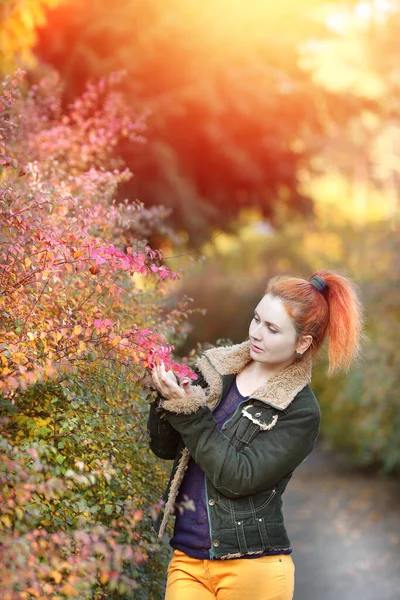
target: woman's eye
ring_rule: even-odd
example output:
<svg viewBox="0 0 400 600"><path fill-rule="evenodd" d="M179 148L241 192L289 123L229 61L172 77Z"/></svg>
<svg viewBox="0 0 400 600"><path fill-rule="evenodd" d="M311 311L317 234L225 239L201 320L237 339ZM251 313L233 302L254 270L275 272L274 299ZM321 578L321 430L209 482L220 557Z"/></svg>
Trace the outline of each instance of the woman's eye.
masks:
<svg viewBox="0 0 400 600"><path fill-rule="evenodd" d="M259 318L255 315L254 314L253 319L254 321L259 322Z"/></svg>
<svg viewBox="0 0 400 600"><path fill-rule="evenodd" d="M270 327L268 328L271 333L275 334L279 333L278 332Z"/></svg>

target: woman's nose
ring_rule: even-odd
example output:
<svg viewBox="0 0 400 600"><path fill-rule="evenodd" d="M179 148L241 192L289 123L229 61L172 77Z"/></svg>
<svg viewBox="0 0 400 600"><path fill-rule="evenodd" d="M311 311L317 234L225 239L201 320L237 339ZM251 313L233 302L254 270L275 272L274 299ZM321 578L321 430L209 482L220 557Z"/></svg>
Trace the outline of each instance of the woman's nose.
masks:
<svg viewBox="0 0 400 600"><path fill-rule="evenodd" d="M257 325L252 331L252 337L255 339L260 340L261 338L261 329L260 325Z"/></svg>

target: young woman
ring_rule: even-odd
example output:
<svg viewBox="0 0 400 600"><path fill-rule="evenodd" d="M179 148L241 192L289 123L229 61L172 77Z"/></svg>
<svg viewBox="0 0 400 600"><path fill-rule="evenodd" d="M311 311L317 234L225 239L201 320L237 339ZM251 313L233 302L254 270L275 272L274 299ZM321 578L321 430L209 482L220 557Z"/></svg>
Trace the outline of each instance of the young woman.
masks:
<svg viewBox="0 0 400 600"><path fill-rule="evenodd" d="M328 270L316 272L309 281L281 275L270 280L264 295L256 307L249 329L249 339L241 344L207 350L197 363L198 380L178 382L172 372L166 372L163 365L152 365L151 374L159 395L151 407L149 419L150 447L162 459L175 459L164 499L165 505L158 524L159 538L163 536L169 514L176 514L174 533L170 543L174 550L168 570L166 600L244 600L291 600L294 592L294 567L289 539L283 522L281 497L295 469L313 449L319 431L320 413L317 401L310 387L312 360L320 350L325 338L329 339L329 375L341 368L347 368L358 353L361 327L360 304L354 283L338 274Z"/></svg>

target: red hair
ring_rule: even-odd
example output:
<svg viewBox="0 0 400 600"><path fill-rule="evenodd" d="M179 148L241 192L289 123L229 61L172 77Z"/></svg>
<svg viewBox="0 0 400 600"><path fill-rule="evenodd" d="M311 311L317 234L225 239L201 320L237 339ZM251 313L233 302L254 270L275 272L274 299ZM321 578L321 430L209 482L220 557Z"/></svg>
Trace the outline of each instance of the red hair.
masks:
<svg viewBox="0 0 400 600"><path fill-rule="evenodd" d="M328 355L329 361L328 375L342 368L348 370L353 359L359 355L362 326L362 310L357 287L352 281L335 272L328 270L319 270L313 274L309 281L301 278L286 276L276 276L269 281L265 292L281 299L288 313L293 320L298 336L312 335L312 343L309 351L314 355L318 353L321 348L326 337L329 341ZM319 276L327 283L326 288L321 292L310 282L313 276Z"/></svg>

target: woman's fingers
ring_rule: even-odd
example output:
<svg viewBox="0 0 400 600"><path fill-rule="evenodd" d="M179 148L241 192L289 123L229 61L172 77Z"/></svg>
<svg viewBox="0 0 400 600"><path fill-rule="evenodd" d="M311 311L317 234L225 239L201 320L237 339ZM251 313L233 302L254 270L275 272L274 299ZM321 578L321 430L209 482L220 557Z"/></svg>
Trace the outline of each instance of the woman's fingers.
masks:
<svg viewBox="0 0 400 600"><path fill-rule="evenodd" d="M158 367L156 366L157 373L160 381L165 385L168 386L172 383L176 383L176 379L172 373L172 378L170 374L171 373L169 370L168 374L165 369L165 365L162 361Z"/></svg>
<svg viewBox="0 0 400 600"><path fill-rule="evenodd" d="M165 366L162 362L160 365L155 365L151 370L151 375L154 383L157 388L162 395L167 399L169 399L173 396L177 396L181 397L183 392L182 388L178 384L175 375L172 377L165 371Z"/></svg>
<svg viewBox="0 0 400 600"><path fill-rule="evenodd" d="M165 368L162 362L160 365L156 365L154 369L155 375L157 379L157 380L162 387L164 387L168 384L167 378L165 372Z"/></svg>
<svg viewBox="0 0 400 600"><path fill-rule="evenodd" d="M166 400L171 400L185 397L190 381L187 377L182 379L179 385L175 374L171 371L166 371L164 363L162 363L149 365L149 371L155 386L159 392L164 398Z"/></svg>
<svg viewBox="0 0 400 600"><path fill-rule="evenodd" d="M150 369L150 373L154 384L159 391L161 391L160 386L161 388L161 383L159 377L158 370L156 365L154 365L153 368Z"/></svg>

